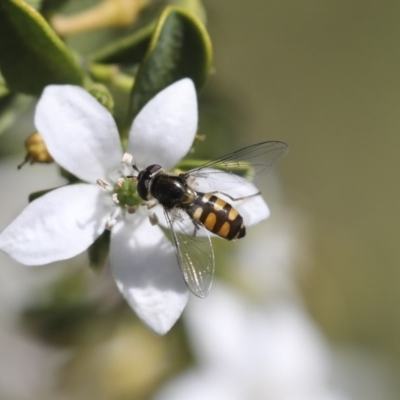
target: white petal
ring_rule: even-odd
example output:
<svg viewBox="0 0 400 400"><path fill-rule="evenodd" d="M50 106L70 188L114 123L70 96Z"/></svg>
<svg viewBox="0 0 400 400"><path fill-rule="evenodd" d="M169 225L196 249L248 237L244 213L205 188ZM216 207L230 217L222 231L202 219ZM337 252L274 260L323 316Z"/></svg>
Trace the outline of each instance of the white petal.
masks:
<svg viewBox="0 0 400 400"><path fill-rule="evenodd" d="M158 226L152 226L148 219L138 215L117 223L112 232L110 255L111 268L118 287L127 301L144 323L154 332L161 335L169 331L181 314L188 300L188 292L179 268L172 245Z"/></svg>
<svg viewBox="0 0 400 400"><path fill-rule="evenodd" d="M231 203L243 218L244 222L247 227L257 224L270 216L270 211L267 205L263 199L261 195L257 195L241 201L235 201ZM225 197L225 200L229 202L231 200ZM220 196L223 198L225 196Z"/></svg>
<svg viewBox="0 0 400 400"><path fill-rule="evenodd" d="M39 265L70 258L82 252L89 247L104 229L106 221L111 211L109 206L103 204L104 196L97 186L86 184L77 184L60 188L50 192L29 204L17 218L0 234L0 249L21 263L28 265Z"/></svg>
<svg viewBox="0 0 400 400"><path fill-rule="evenodd" d="M209 168L204 168L196 175L190 176L188 182L191 187L197 191L205 193L215 192L216 191L223 192L233 197L238 197L249 196L259 192L259 190L248 180L240 176L220 170Z"/></svg>
<svg viewBox="0 0 400 400"><path fill-rule="evenodd" d="M192 182L189 181L190 185L197 191L205 193L218 191L215 194L234 206L237 211L242 215L246 226L254 225L269 217L270 212L268 207L261 195L255 195L260 192L253 184L244 178L239 176L211 169L205 169L201 172L205 177L198 177ZM231 200L233 199L240 199L238 200Z"/></svg>
<svg viewBox="0 0 400 400"><path fill-rule="evenodd" d="M68 85L51 85L46 88L38 103L35 116L35 124L37 129L42 135L50 153L58 164L84 181L95 183L98 178L109 179L109 172L120 165L122 154L120 141L116 125L110 113L87 92L80 87Z"/></svg>
<svg viewBox="0 0 400 400"><path fill-rule="evenodd" d="M196 133L198 120L196 91L193 82L187 78L174 83L159 93L144 106L133 122L130 133L128 148L128 153L132 154L134 162L142 169L152 164L158 164L167 169L171 169L175 165L187 154L191 147Z"/></svg>

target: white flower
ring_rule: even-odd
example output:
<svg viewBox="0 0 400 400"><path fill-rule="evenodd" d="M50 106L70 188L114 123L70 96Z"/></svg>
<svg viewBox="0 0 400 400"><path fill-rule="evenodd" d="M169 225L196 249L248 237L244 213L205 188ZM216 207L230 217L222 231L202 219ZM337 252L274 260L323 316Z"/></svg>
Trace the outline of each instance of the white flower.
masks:
<svg viewBox="0 0 400 400"><path fill-rule="evenodd" d="M148 208L140 206L134 214L127 213L125 208L119 207L112 201L118 179L125 176L121 169L122 149L115 121L107 110L82 88L66 85L54 85L46 88L37 106L35 117L36 128L42 135L50 153L57 163L86 183L68 185L52 191L32 202L0 235L0 249L21 263L28 265L40 265L73 257L87 249L104 230L112 216L120 214L111 232L110 265L118 287L127 301L144 323L157 334L165 334L179 317L187 302L188 292L180 272L173 247L159 226L150 225ZM197 104L195 88L191 80L183 79L166 88L153 98L141 111L135 119L130 130L127 150L133 157L133 161L140 170L151 164L159 164L168 170L180 161L191 148L197 128ZM260 196L256 196L238 207L247 223L254 224L267 217L270 212ZM110 182L106 191L95 183L100 179ZM254 186L248 185L248 190L254 190ZM241 196L244 189L238 189Z"/></svg>
<svg viewBox="0 0 400 400"><path fill-rule="evenodd" d="M198 363L197 367L185 372L165 385L154 399L158 400L208 399L251 400L343 400L348 399L330 384L332 358L328 348L316 327L301 307L290 301L277 301L264 308L248 301L241 296L221 285L215 284L206 304L199 302L191 304L186 314L189 336Z"/></svg>

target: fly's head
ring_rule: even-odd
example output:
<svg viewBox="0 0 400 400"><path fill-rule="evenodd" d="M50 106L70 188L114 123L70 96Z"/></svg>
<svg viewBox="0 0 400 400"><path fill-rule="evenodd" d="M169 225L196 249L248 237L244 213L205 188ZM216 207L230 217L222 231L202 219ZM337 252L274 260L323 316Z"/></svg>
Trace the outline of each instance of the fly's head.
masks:
<svg viewBox="0 0 400 400"><path fill-rule="evenodd" d="M147 200L151 197L150 192L151 182L154 177L161 171L162 167L159 165L154 164L149 166L143 170L139 171L138 175L134 178L137 182L137 191L139 195L143 200ZM137 166L132 167L137 170Z"/></svg>

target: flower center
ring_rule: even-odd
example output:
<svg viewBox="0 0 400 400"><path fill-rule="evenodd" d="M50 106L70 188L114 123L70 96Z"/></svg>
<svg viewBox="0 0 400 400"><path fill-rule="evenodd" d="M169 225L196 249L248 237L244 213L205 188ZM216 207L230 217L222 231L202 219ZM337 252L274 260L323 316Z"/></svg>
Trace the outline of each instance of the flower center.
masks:
<svg viewBox="0 0 400 400"><path fill-rule="evenodd" d="M143 201L140 197L137 192L137 186L136 182L131 179L127 178L121 178L114 188L113 196L117 201L118 205L122 208L127 209L131 209L135 208L143 203Z"/></svg>

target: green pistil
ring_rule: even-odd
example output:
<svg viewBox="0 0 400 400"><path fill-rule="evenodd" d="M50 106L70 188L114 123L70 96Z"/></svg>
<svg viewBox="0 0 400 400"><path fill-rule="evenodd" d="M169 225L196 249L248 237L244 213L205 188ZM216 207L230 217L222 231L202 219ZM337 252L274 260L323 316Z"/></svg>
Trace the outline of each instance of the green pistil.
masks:
<svg viewBox="0 0 400 400"><path fill-rule="evenodd" d="M116 187L113 192L118 195L117 196L119 202L119 206L125 208L129 208L139 206L144 201L140 197L137 192L137 183L128 178L125 178L124 182L120 188Z"/></svg>

